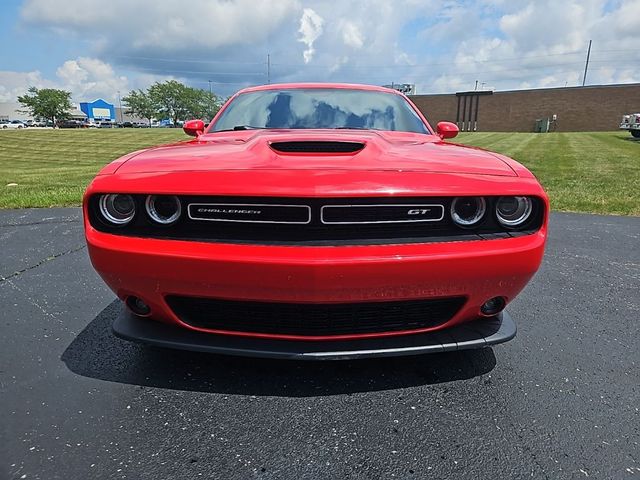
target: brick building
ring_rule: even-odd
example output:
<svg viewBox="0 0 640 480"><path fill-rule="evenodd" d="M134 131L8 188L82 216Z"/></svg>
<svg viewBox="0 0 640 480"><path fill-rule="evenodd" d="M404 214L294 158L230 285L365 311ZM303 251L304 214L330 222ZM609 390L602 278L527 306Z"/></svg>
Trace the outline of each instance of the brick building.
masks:
<svg viewBox="0 0 640 480"><path fill-rule="evenodd" d="M440 121L450 121L458 124L462 131L506 131L529 132L534 131L537 119L549 119L551 123L551 130L564 131L597 131L616 130L623 114L640 112L640 83L632 84L555 88L498 92L482 91L459 92L455 94L417 95L409 97L422 112L433 126ZM556 122L552 121L555 114Z"/></svg>

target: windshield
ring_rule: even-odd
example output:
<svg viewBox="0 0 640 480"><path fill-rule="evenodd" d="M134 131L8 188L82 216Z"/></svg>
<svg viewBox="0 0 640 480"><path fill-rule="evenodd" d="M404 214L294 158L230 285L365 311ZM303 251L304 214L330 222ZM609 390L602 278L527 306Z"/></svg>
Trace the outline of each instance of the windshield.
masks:
<svg viewBox="0 0 640 480"><path fill-rule="evenodd" d="M244 93L235 98L222 113L209 132L255 128L322 129L348 128L430 133L416 112L402 96L391 93L353 89L313 89L267 90Z"/></svg>

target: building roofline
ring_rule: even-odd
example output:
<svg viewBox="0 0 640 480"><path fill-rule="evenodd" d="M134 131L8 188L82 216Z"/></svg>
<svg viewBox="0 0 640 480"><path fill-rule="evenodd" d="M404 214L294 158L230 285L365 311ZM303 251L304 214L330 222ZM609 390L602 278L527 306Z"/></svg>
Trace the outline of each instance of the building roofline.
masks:
<svg viewBox="0 0 640 480"><path fill-rule="evenodd" d="M564 90L581 90L599 88L615 88L636 87L640 87L640 83L634 83L608 84L578 86L564 87L549 87L525 89L503 90L478 90L477 92L483 94L480 92L491 92L494 94L513 93L522 92L541 91ZM445 93L423 94L411 95L411 97L431 96L455 95L462 92L453 92L451 93ZM466 91L463 93L471 93Z"/></svg>
<svg viewBox="0 0 640 480"><path fill-rule="evenodd" d="M92 101L79 102L79 103L84 104L92 104L97 102L100 101L107 104L111 105L115 105L112 103L108 102L105 100L101 98L98 98Z"/></svg>

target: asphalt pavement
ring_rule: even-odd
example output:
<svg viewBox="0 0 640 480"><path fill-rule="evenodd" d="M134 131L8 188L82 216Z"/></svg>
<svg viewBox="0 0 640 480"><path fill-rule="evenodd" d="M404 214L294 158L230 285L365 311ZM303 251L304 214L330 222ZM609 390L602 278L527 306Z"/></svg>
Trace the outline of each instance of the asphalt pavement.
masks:
<svg viewBox="0 0 640 480"><path fill-rule="evenodd" d="M623 479L640 477L640 218L553 213L546 256L540 273L508 309L520 328L516 340L490 349L413 357L322 363L233 358L145 347L120 340L110 334L110 324L121 307L90 266L83 238L79 209L0 210L0 400L2 415L0 445L0 479L192 479L420 479Z"/></svg>

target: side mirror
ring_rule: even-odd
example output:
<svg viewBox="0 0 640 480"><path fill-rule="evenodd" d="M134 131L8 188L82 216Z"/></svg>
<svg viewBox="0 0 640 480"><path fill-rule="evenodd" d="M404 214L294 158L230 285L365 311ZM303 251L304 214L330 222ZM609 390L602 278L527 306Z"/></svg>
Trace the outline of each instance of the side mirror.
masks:
<svg viewBox="0 0 640 480"><path fill-rule="evenodd" d="M457 136L459 132L459 128L456 124L449 122L438 122L436 130L437 134L443 139L453 138Z"/></svg>
<svg viewBox="0 0 640 480"><path fill-rule="evenodd" d="M183 125L183 129L186 134L192 136L196 137L204 133L205 125L202 120L196 119L198 120L192 120L186 121Z"/></svg>

